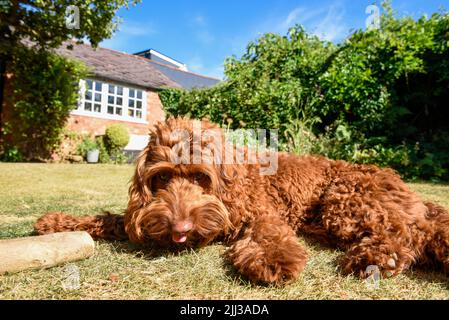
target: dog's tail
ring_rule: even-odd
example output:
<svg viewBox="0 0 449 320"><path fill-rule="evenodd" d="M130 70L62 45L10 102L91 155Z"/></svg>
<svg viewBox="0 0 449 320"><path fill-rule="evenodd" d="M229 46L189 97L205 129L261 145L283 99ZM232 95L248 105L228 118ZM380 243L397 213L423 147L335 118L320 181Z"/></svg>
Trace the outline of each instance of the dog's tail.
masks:
<svg viewBox="0 0 449 320"><path fill-rule="evenodd" d="M50 212L38 219L34 226L35 231L40 235L67 231L86 231L95 239L118 240L127 240L128 236L124 227L124 218L122 215L112 214L107 212L103 215L91 216L75 217L59 212Z"/></svg>
<svg viewBox="0 0 449 320"><path fill-rule="evenodd" d="M444 207L428 202L424 202L428 209L427 219L431 221L432 237L427 247L427 250L431 257L432 258L443 264L444 270L449 273L449 213Z"/></svg>

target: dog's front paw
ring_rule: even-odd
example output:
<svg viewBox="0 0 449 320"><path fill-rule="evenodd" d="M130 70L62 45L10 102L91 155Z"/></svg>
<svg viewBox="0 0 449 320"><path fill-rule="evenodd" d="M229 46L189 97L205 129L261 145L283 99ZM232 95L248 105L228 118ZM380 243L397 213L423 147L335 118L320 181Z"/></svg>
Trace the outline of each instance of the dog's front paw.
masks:
<svg viewBox="0 0 449 320"><path fill-rule="evenodd" d="M235 267L240 273L255 283L274 284L279 284L289 282L295 279L305 266L307 257L305 250L298 244L296 238L292 237L277 242L267 241L256 241L252 238L248 238L237 241L228 251L227 254Z"/></svg>
<svg viewBox="0 0 449 320"><path fill-rule="evenodd" d="M267 243L261 244L250 239L247 239L236 242L230 249L228 255L236 269L243 275L250 279L252 282L269 284L270 283L278 284L293 281L304 268L306 261L306 252L297 244L290 244L286 247L281 244Z"/></svg>

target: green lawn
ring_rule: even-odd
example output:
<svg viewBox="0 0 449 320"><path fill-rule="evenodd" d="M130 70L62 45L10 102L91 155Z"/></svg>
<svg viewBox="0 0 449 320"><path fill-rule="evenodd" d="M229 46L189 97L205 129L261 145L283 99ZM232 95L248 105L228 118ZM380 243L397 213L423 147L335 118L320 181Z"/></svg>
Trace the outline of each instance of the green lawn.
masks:
<svg viewBox="0 0 449 320"><path fill-rule="evenodd" d="M0 275L0 299L220 299L449 299L449 278L438 273L413 270L397 277L381 280L378 287L369 286L363 281L355 277L342 275L338 272L336 262L342 252L325 248L310 240L300 239L311 255L306 269L294 283L282 287L268 286L254 286L238 276L222 257L225 247L217 244L198 250L188 250L178 253L162 252L150 247L138 247L122 242L97 242L96 254L88 259L74 263L80 269L81 285L78 290L66 290L61 286L64 275L64 266L44 270L28 271L15 274ZM33 222L46 211L59 210L75 215L96 214L104 210L120 212L125 208L127 201L127 187L133 171L133 166L48 164L12 164L0 163L0 239L31 235ZM410 183L411 188L420 193L424 199L430 200L449 208L449 185L425 183Z"/></svg>

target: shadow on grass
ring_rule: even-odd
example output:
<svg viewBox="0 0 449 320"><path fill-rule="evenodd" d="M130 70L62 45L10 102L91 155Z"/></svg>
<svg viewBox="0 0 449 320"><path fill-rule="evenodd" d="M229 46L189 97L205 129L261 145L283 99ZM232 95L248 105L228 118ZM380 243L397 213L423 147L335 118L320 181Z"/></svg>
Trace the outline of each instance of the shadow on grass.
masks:
<svg viewBox="0 0 449 320"><path fill-rule="evenodd" d="M441 266L437 266L432 268L421 266L415 266L409 270L405 271L404 274L411 279L415 280L416 282L425 284L426 283L431 283L441 285L447 290L449 290L449 279L448 275L444 273L444 271Z"/></svg>
<svg viewBox="0 0 449 320"><path fill-rule="evenodd" d="M436 263L432 265L415 265L403 272L405 276L419 283L433 283L443 285L445 289L449 289L449 276L444 271L442 265ZM328 243L322 243L311 236L301 235L302 239L308 246L318 250L333 251L331 252L339 251L338 255L332 259L332 263L337 273L344 277L352 276L361 281L365 280L354 274L349 274L344 272L341 267L341 263L345 255L344 251L335 247Z"/></svg>
<svg viewBox="0 0 449 320"><path fill-rule="evenodd" d="M256 283L258 284L253 283L247 278L243 275L238 272L229 260L224 256L226 255L222 255L222 262L221 266L225 272L226 277L227 277L235 283L235 284L243 286L250 286L254 288L261 287L268 287L269 285L261 283Z"/></svg>
<svg viewBox="0 0 449 320"><path fill-rule="evenodd" d="M250 280L245 276L239 273L235 268L231 262L227 259L224 253L223 258L222 267L225 271L226 276L232 280L235 284L245 286L249 286L253 288L277 288L284 287L286 284L277 284L267 283L261 282L255 283ZM301 237L308 247L320 248L317 250L322 250L335 251L335 248L333 248L329 245L327 246L321 243L309 236L305 235L301 235ZM294 280L288 283L287 284L294 284Z"/></svg>
<svg viewBox="0 0 449 320"><path fill-rule="evenodd" d="M149 260L155 260L164 257L171 257L190 253L193 251L197 253L201 248L193 248L176 246L168 247L160 247L157 243L143 244L141 245L132 243L128 241L113 241L99 240L104 243L112 244L115 252L118 253L132 254L136 257ZM237 285L257 287L260 286L268 286L263 284L254 284L252 283L238 272L227 258L225 254L221 254L220 257L222 262L221 266L225 272L226 276ZM218 241L213 243L221 245L222 243Z"/></svg>
<svg viewBox="0 0 449 320"><path fill-rule="evenodd" d="M139 258L149 260L153 260L158 258L165 257L175 256L190 252L191 248L179 247L164 247L160 246L156 243L136 244L129 241L121 241L101 240L97 240L96 242L112 244L115 252L120 254L123 253L127 254L131 254Z"/></svg>

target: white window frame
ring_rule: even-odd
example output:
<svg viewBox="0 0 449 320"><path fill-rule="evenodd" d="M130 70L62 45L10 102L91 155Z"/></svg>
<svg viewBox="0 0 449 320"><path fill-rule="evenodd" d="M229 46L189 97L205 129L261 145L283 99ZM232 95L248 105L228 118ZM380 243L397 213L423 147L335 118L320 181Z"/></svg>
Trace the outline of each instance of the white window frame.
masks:
<svg viewBox="0 0 449 320"><path fill-rule="evenodd" d="M86 116L104 119L121 121L145 124L148 124L147 117L147 99L146 90L144 89L110 81L106 81L89 78L89 79L80 79L80 86L78 102L78 108L71 111L71 114L76 115ZM101 112L89 111L84 110L86 86L86 80L90 80L101 83L102 88L101 92L102 96L101 103ZM107 113L109 89L109 84L123 87L123 100L122 115L115 114L115 107L114 110L114 114ZM130 117L128 114L129 89L140 90L142 93L142 118Z"/></svg>
<svg viewBox="0 0 449 320"><path fill-rule="evenodd" d="M107 108L106 113L109 115L115 115L121 118L124 114L124 108L125 110L124 101L124 86L107 83L107 90L108 88L107 97L107 104L106 102ZM115 87L114 88L114 92L113 93L109 92L109 87L111 86ZM120 96L120 94L118 94L118 87L122 88L122 92ZM109 101L109 97L113 97L113 101L111 104ZM112 107L113 114L109 113L109 108ZM116 113L119 108L121 109L121 114ZM117 104L118 99L122 100L121 104Z"/></svg>

